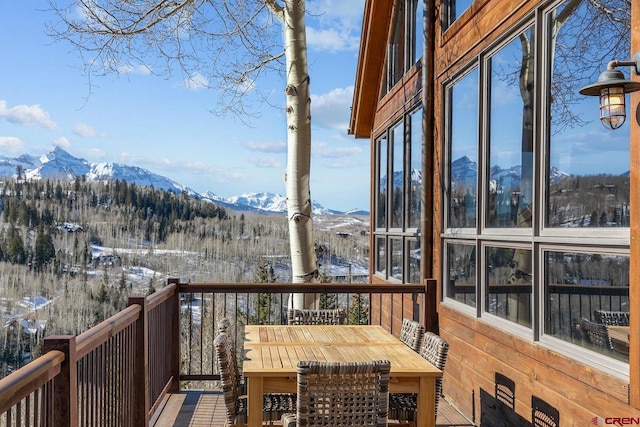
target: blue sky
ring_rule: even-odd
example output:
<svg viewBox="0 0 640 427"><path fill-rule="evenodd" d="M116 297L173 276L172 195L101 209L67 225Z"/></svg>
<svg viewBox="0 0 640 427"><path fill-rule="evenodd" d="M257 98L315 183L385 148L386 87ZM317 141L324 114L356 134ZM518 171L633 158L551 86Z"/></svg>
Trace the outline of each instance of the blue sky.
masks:
<svg viewBox="0 0 640 427"><path fill-rule="evenodd" d="M275 88L270 103L282 105L282 109L263 105L261 118L251 120L251 127L232 117L221 118L211 113L216 107L216 91L187 85L179 72L168 78L147 74L142 67L135 67L129 72L88 80L77 52L70 45L55 41L45 33L45 24L55 17L45 10L46 2L20 1L2 1L0 8L0 153L6 156L25 154L43 155L57 145L75 156L94 162L113 162L139 166L165 176L202 193L208 191L226 197L247 192L269 192L285 195L284 172L287 166L284 103L284 80L275 73L261 84ZM326 207L342 210L369 209L369 141L347 135L364 4L364 0L307 0L307 36L312 98L312 140L311 197Z"/></svg>

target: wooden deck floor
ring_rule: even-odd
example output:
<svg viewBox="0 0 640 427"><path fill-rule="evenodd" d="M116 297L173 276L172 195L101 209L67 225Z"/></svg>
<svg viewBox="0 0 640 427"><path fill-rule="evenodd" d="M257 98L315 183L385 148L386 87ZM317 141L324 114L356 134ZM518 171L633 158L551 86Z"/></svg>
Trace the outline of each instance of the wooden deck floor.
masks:
<svg viewBox="0 0 640 427"><path fill-rule="evenodd" d="M224 399L222 393L217 391L192 390L170 395L164 401L162 407L156 417L150 421L150 427L225 427L225 414ZM462 415L445 400L441 400L439 404L438 416L436 422L437 427L452 427L473 426L475 425Z"/></svg>

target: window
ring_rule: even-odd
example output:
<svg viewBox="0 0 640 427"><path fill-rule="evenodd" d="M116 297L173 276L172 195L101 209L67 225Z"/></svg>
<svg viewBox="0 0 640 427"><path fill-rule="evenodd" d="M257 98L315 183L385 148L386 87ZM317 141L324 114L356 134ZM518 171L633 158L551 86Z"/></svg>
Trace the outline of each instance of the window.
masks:
<svg viewBox="0 0 640 427"><path fill-rule="evenodd" d="M422 156L421 158L423 140L422 135L422 109L418 109L412 114L408 116L410 131L410 139L411 143L410 150L410 168L409 172L411 175L408 181L409 188L407 192L408 204L408 228L420 228L420 222L422 185L421 167L422 163Z"/></svg>
<svg viewBox="0 0 640 427"><path fill-rule="evenodd" d="M443 29L445 30L462 15L463 12L468 9L471 4L472 4L473 0L443 0L443 9L444 13L443 20Z"/></svg>
<svg viewBox="0 0 640 427"><path fill-rule="evenodd" d="M376 274L385 278L404 282L415 283L420 282L420 262L419 229L421 213L421 203L420 199L422 184L422 108L417 108L407 114L399 121L390 126L375 142L376 168L375 174L377 186L375 198L376 202L374 222L376 226L374 230L377 260L375 266Z"/></svg>
<svg viewBox="0 0 640 427"><path fill-rule="evenodd" d="M596 247L583 252L576 251L544 250L545 292L545 311L544 330L546 334L623 361L628 362L628 357L623 348L611 346L608 340L600 341L588 334L600 331L603 335L607 333L607 328L594 327L594 332L588 330L590 323L597 325L604 322L595 315L599 310L614 313L629 313L629 257L625 254L600 252Z"/></svg>
<svg viewBox="0 0 640 427"><path fill-rule="evenodd" d="M376 190L376 218L375 220L376 228L385 228L387 221L387 189L388 187L387 180L389 176L387 168L388 166L387 160L388 156L388 141L387 141L386 135L377 139L375 144L377 153L376 176L377 189Z"/></svg>
<svg viewBox="0 0 640 427"><path fill-rule="evenodd" d="M530 328L532 324L532 315L531 298L532 294L531 273L532 251L527 249L499 246L487 246L485 250L486 267L485 308L486 312L500 317Z"/></svg>
<svg viewBox="0 0 640 427"><path fill-rule="evenodd" d="M450 134L449 179L450 196L448 200L448 228L471 228L476 226L477 181L478 143L478 119L479 109L478 99L479 75L477 67L451 86L449 90L450 120L449 129Z"/></svg>
<svg viewBox="0 0 640 427"><path fill-rule="evenodd" d="M578 95L576 89L593 82L611 58L625 58L629 56L630 32L629 28L630 2L626 3L626 22L624 8L620 9L621 25L615 25L607 21L617 17L605 15L591 6L586 0L570 10L570 16L557 32L549 45L554 59L549 67L551 92L550 97L554 102L549 103L549 157L546 187L548 200L545 207L545 226L556 228L604 228L629 227L629 202L630 198L629 173L630 168L628 123L615 132L606 132L599 123L590 123L594 116L593 111L599 111L597 98ZM554 25L554 17L560 13L566 13L565 7L573 6L571 2L564 2L556 12L548 15L548 27ZM621 67L621 71L628 72L628 67ZM576 44L575 39L582 40L581 44Z"/></svg>
<svg viewBox="0 0 640 427"><path fill-rule="evenodd" d="M424 5L424 0L396 0L391 30L391 35L387 51L386 64L386 84L383 86L384 90L383 95L399 82L403 75L413 67L423 57L423 47L424 27L423 23L424 15L423 11Z"/></svg>
<svg viewBox="0 0 640 427"><path fill-rule="evenodd" d="M477 60L445 84L444 202L442 243L444 260L443 291L446 301L528 338L566 350L569 355L593 362L592 351L608 357L601 368L624 372L628 354L591 334L590 321L598 331L607 330L597 312L609 311L628 318L629 304L629 123L612 133L599 124L597 98L581 96L578 89L595 80L611 58L628 58L630 2L620 2L621 9L597 9L588 1L565 0L532 16L531 20L479 54ZM547 61L538 68L540 58Z"/></svg>
<svg viewBox="0 0 640 427"><path fill-rule="evenodd" d="M533 76L533 47L532 32L529 28L489 58L486 65L490 73L488 97L489 159L488 196L486 218L486 226L511 228L520 227L531 227L530 205L532 201L533 167L533 99L535 83Z"/></svg>

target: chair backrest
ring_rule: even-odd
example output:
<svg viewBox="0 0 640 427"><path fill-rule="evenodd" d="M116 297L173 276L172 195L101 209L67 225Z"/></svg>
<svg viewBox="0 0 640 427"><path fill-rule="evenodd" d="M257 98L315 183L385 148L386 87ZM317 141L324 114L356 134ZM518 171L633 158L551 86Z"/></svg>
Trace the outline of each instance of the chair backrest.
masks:
<svg viewBox="0 0 640 427"><path fill-rule="evenodd" d="M223 332L227 333L230 331L228 331L231 325L231 323L228 318L224 317L218 321L217 325L218 333L223 333Z"/></svg>
<svg viewBox="0 0 640 427"><path fill-rule="evenodd" d="M600 348L612 350L612 346L608 331L607 324L591 322L590 320L583 318L580 323L580 328L584 338L595 346Z"/></svg>
<svg viewBox="0 0 640 427"><path fill-rule="evenodd" d="M438 335L428 331L424 335L423 343L419 353L422 357L439 369L444 371L449 347L448 342ZM435 407L437 412L439 400L442 394L442 378L436 378L436 398Z"/></svg>
<svg viewBox="0 0 640 427"><path fill-rule="evenodd" d="M605 324L611 326L629 326L629 312L599 310L595 310L594 315L598 323Z"/></svg>
<svg viewBox="0 0 640 427"><path fill-rule="evenodd" d="M425 332L424 326L417 322L413 320L407 318L403 318L402 327L400 334L400 340L415 351L419 351L422 344Z"/></svg>
<svg viewBox="0 0 640 427"><path fill-rule="evenodd" d="M558 427L560 424L560 416L559 411L548 403L536 396L532 396L532 425L535 427Z"/></svg>
<svg viewBox="0 0 640 427"><path fill-rule="evenodd" d="M296 414L297 426L320 426L344 427L361 426L386 427L388 419L389 380L390 362L386 360L367 362L332 362L300 361L297 366L297 407Z"/></svg>
<svg viewBox="0 0 640 427"><path fill-rule="evenodd" d="M214 340L214 345L217 365L221 379L222 390L224 394L224 398L226 410L227 421L229 425L235 425L236 418L240 410L238 403L239 392L240 388L238 367L236 362L235 349L227 333L222 332L218 334Z"/></svg>
<svg viewBox="0 0 640 427"><path fill-rule="evenodd" d="M312 310L314 309L288 309L288 325L311 325L315 324L322 325L341 325L347 323L347 314L346 310L342 309Z"/></svg>
<svg viewBox="0 0 640 427"><path fill-rule="evenodd" d="M515 409L515 381L498 372L495 372L495 398L500 402L505 405L509 408L513 410Z"/></svg>

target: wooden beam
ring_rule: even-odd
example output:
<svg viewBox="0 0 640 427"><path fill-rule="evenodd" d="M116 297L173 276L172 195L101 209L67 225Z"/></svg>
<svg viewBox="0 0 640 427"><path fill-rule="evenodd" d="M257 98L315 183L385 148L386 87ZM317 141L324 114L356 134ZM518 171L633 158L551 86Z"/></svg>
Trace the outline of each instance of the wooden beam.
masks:
<svg viewBox="0 0 640 427"><path fill-rule="evenodd" d="M640 207L640 192L638 191L640 183L640 127L640 96L637 92L631 94L629 110L630 130L630 203L631 210L630 223L630 275L629 280L630 318L630 334L629 375L629 403L635 407L640 409L640 339L640 317L637 313L640 306L640 215L638 211ZM640 51L640 3L635 1L631 3L631 49L630 56L635 52ZM639 79L631 73L633 79Z"/></svg>

